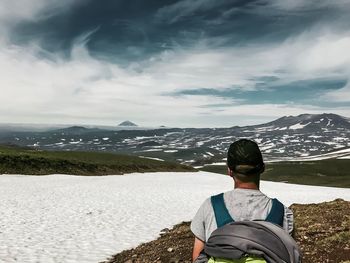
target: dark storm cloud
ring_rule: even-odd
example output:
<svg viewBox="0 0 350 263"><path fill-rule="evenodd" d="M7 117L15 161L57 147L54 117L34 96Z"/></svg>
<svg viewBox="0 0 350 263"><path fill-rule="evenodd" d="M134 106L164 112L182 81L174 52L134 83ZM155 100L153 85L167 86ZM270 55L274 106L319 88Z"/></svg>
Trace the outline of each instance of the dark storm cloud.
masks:
<svg viewBox="0 0 350 263"><path fill-rule="evenodd" d="M127 63L133 61L142 60L165 50L177 48L189 48L201 40L205 40L206 45L215 48L226 46L240 46L255 43L278 42L303 31L321 21L334 20L337 13L326 7L296 13L273 6L267 1L251 1L239 0L235 1L189 0L175 1L171 0L153 1L116 1L112 0L98 1L89 1L85 0L69 9L37 21L19 23L13 30L11 36L12 41L22 45L34 41L38 42L45 50L52 52L62 52L68 55L75 40L81 35L91 31L87 46L92 55L114 61Z"/></svg>
<svg viewBox="0 0 350 263"><path fill-rule="evenodd" d="M116 55L127 58L129 56L133 58L157 51L165 44L160 40L169 38L167 33L162 33L160 28L155 31L150 23L152 20L152 14L158 10L159 6L158 1L121 1L107 0L102 3L99 1L85 1L73 7L65 12L57 14L42 20L31 22L23 22L16 26L12 34L12 40L18 43L25 44L36 39L46 49L50 51L69 52L76 39L87 32L93 31L87 44L88 49L94 54L103 56ZM161 1L165 6L173 1Z"/></svg>

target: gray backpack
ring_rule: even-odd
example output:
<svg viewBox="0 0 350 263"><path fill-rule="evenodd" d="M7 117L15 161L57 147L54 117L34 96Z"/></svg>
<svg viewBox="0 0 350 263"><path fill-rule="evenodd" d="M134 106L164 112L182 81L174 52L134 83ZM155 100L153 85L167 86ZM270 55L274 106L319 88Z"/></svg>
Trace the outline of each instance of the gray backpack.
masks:
<svg viewBox="0 0 350 263"><path fill-rule="evenodd" d="M221 262L245 262L241 259L248 256L258 257L269 263L301 263L301 253L299 248L294 240L285 230L273 223L264 221L243 221L239 222L233 222L220 227L213 232L205 245L204 251L200 255L194 263ZM220 259L225 259L225 261L221 261Z"/></svg>

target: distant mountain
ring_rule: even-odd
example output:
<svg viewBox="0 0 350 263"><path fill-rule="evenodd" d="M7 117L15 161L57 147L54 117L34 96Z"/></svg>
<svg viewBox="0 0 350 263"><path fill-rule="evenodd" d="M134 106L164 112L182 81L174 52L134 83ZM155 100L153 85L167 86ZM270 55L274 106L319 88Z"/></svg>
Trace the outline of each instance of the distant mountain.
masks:
<svg viewBox="0 0 350 263"><path fill-rule="evenodd" d="M84 131L88 129L82 126L72 126L67 128L62 129L60 130L73 131Z"/></svg>
<svg viewBox="0 0 350 263"><path fill-rule="evenodd" d="M52 124L30 124L10 123L8 124L4 123L0 123L0 133L3 132L32 132L36 131L40 132L49 130L58 129L65 127L67 127L67 125Z"/></svg>
<svg viewBox="0 0 350 263"><path fill-rule="evenodd" d="M97 132L101 131L100 130L99 128L87 128L83 126L73 126L65 128L64 128L52 130L45 133L53 133L51 132L57 133L63 135L82 135L86 133Z"/></svg>
<svg viewBox="0 0 350 263"><path fill-rule="evenodd" d="M54 130L54 131L59 132L75 133L80 134L78 133L82 133L88 130L89 130L89 129L82 126L72 126L70 127L59 129Z"/></svg>
<svg viewBox="0 0 350 263"><path fill-rule="evenodd" d="M136 127L139 126L134 123L130 121L123 121L125 122L121 122L118 126L119 127Z"/></svg>
<svg viewBox="0 0 350 263"><path fill-rule="evenodd" d="M0 134L0 143L7 143L38 148L45 150L94 151L104 151L137 155L190 164L196 166L213 163L225 163L227 149L231 143L240 138L248 138L258 143L266 161L274 161L283 160L287 161L320 159L329 158L350 158L350 124L349 119L338 115L326 114L304 114L297 116L286 116L264 124L240 127L236 126L229 128L167 128L145 129L133 126L126 127L121 125L136 125L128 121L121 124L113 130L107 129L86 128L81 126L74 126L67 128L42 132L35 131L31 132L11 132Z"/></svg>
<svg viewBox="0 0 350 263"><path fill-rule="evenodd" d="M285 116L276 120L262 125L250 126L252 128L267 128L277 130L298 130L303 129L312 130L327 129L333 127L348 129L350 129L350 123L349 119L335 114L322 113L324 114L302 114L298 116Z"/></svg>

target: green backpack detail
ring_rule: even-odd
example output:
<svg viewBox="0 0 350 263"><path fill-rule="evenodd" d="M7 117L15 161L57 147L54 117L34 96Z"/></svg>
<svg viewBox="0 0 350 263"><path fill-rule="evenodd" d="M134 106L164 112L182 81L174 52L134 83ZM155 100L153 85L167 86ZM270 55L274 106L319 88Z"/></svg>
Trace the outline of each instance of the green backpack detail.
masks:
<svg viewBox="0 0 350 263"><path fill-rule="evenodd" d="M208 261L208 263L268 263L263 259L265 258L250 256L246 256L248 257L243 257L239 259L233 259L235 260L230 259L216 258L211 257Z"/></svg>

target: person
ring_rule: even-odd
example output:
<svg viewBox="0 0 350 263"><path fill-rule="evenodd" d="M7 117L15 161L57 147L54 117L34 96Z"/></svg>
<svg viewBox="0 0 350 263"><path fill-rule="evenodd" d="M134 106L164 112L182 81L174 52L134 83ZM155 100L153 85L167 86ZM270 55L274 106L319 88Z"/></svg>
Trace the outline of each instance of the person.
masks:
<svg viewBox="0 0 350 263"><path fill-rule="evenodd" d="M293 214L291 210L282 204L276 199L271 199L260 191L260 175L265 171L265 166L261 152L258 146L254 141L246 139L240 139L230 145L227 155L227 167L228 175L233 178L234 184L234 189L230 191L223 193L223 202L227 209L229 215L234 221L257 220L267 220L267 217L271 214L274 201L278 202L282 208L281 227L291 235L293 232ZM191 230L195 237L192 257L194 262L204 247L206 242L214 230L218 228L216 220L216 215L213 206L213 196L205 200L197 212L191 223Z"/></svg>

